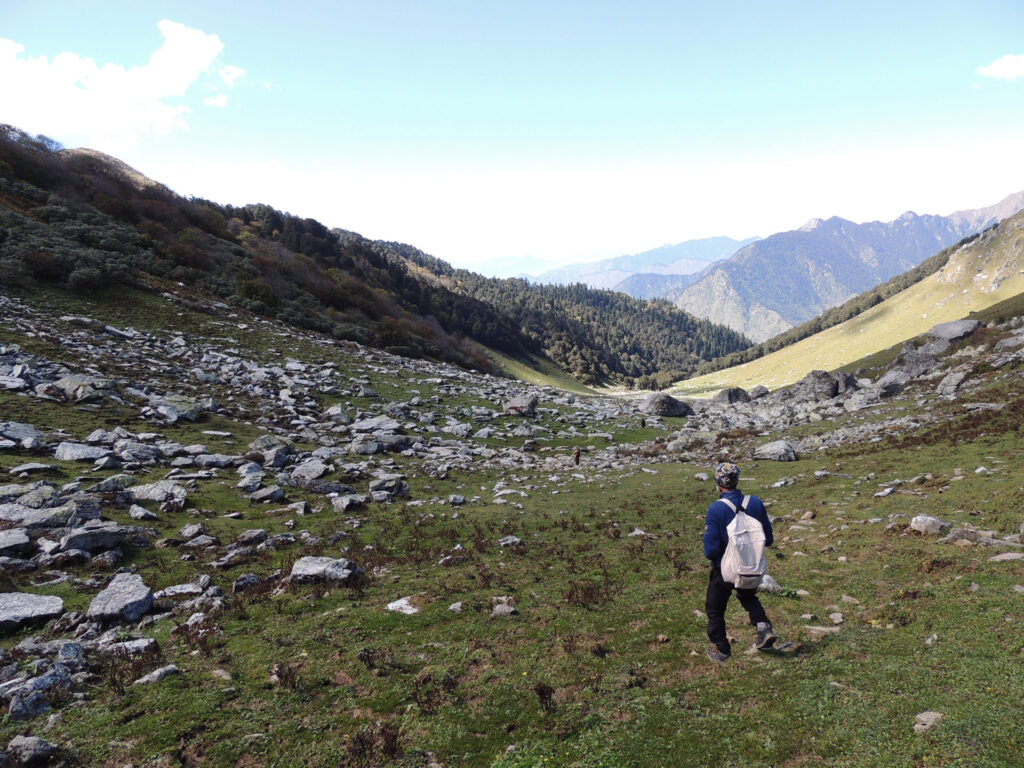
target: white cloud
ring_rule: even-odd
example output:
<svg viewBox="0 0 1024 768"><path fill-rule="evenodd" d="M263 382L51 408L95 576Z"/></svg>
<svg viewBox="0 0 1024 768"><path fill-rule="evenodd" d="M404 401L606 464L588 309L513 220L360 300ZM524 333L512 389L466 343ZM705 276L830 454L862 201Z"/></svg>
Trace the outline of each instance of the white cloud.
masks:
<svg viewBox="0 0 1024 768"><path fill-rule="evenodd" d="M222 68L219 72L220 77L228 87L234 87L235 81L244 76L247 72L243 68L231 65L229 65Z"/></svg>
<svg viewBox="0 0 1024 768"><path fill-rule="evenodd" d="M203 102L205 106L224 108L227 106L227 96L223 92L212 97L206 97Z"/></svg>
<svg viewBox="0 0 1024 768"><path fill-rule="evenodd" d="M1009 54L996 60L989 65L984 67L980 67L977 71L980 75L997 79L1012 80L1020 78L1024 78L1024 54L1016 55Z"/></svg>
<svg viewBox="0 0 1024 768"><path fill-rule="evenodd" d="M25 47L12 40L0 39L0 121L10 123L31 132L39 132L66 140L73 138L87 145L117 152L133 145L140 134L164 134L188 128L187 117L191 111L182 101L190 87L205 76L214 76L214 61L224 48L219 36L164 19L157 25L165 40L145 65L128 68L114 63L100 64L71 52L60 53L50 60L45 56L24 56ZM240 67L222 66L217 73L228 87L245 73ZM227 100L222 93L205 101L210 106L224 106Z"/></svg>

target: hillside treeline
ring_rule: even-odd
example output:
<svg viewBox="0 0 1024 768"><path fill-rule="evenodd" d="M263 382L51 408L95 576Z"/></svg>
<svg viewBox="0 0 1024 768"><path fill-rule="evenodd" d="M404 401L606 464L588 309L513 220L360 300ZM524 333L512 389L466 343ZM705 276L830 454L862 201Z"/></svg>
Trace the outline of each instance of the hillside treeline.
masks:
<svg viewBox="0 0 1024 768"><path fill-rule="evenodd" d="M695 371L701 362L743 348L748 342L733 331L692 317L663 302L646 303L627 296L575 286L559 288L534 286L519 280L494 280L456 269L409 246L380 243L263 205L229 206L199 199L184 199L108 157L88 151L67 151L44 137L33 137L11 126L0 126L0 283L9 285L36 280L83 291L129 283L155 284L177 282L237 306L302 327L406 355L438 359L485 370L491 367L479 344L519 359L542 354L583 382L611 381L644 387L663 386Z"/></svg>
<svg viewBox="0 0 1024 768"><path fill-rule="evenodd" d="M864 293L860 294L804 323L766 341L701 364L696 372L699 376L746 363L767 355L851 319L921 281L943 268L953 253L979 237L981 233L977 233L962 239L957 243L942 250L913 268Z"/></svg>
<svg viewBox="0 0 1024 768"><path fill-rule="evenodd" d="M496 279L454 267L411 247L388 242L388 247L444 282L452 290L482 300L513 319L531 340L540 344L549 357L582 381L627 380L641 388L661 388L695 372L700 363L746 347L750 341L725 326L699 319L662 300L646 301L613 291L592 289L582 284L562 285L536 285L521 279Z"/></svg>

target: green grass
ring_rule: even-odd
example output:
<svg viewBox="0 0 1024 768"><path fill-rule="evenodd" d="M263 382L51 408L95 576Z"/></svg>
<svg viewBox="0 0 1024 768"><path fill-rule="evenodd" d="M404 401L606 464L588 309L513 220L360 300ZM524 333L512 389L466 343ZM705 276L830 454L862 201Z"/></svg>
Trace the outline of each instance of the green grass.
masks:
<svg viewBox="0 0 1024 768"><path fill-rule="evenodd" d="M713 488L693 476L709 466L674 462L598 469L587 452L579 470L570 463L568 438L540 442L540 455L565 456L557 468L455 469L444 479L428 476L416 460L388 456L409 479L413 499L427 504L372 505L342 515L301 489L289 489L288 501L305 499L321 510L292 520L269 505L251 506L234 487L234 472L198 482L183 512L162 513L155 536L174 536L184 524L200 521L225 544L250 527L274 533L309 531L322 543L260 554L227 572L210 568L208 553L184 562L178 549L126 548L127 561L155 590L207 573L227 592L241 572L268 576L306 554L349 555L373 574L365 590L302 587L228 599L226 611L210 618L205 640L172 631L185 615L153 626L161 653L120 670L109 664L84 686L85 706L63 708L63 721L43 733L44 720L0 723L0 743L26 732L64 744L68 764L87 766L426 766L428 751L450 768L458 766L858 766L1007 766L1020 761L1023 676L1021 562L989 563L990 549L954 547L904 530L912 515L927 514L1008 534L1018 531L1024 496L1024 443L1020 430L1020 372L988 374L985 386L956 403L932 404L945 418L921 433L820 453L789 464L743 462L743 490L761 495L778 523L769 568L785 593L762 597L781 640L795 643L793 651L746 654L754 633L734 600L726 618L737 647L731 663L719 668L706 660L703 609L707 571L700 540ZM75 438L116 422L142 430L131 409L100 412L0 394L0 417L67 429ZM259 429L217 417L159 430L175 441L207 443L211 450L240 454ZM31 574L11 577L16 587L62 596L69 609L84 610L97 590L68 583L34 589ZM610 428L617 445L652 440L667 434L626 418ZM416 388L429 397L435 387L361 370L389 398ZM121 683L172 661L183 673L151 687L124 687ZM87 463L56 462L55 483L104 477ZM913 734L914 715L929 708L946 715L936 731ZM826 624L835 609L846 615L840 633L822 638L806 627ZM496 596L511 596L520 615L493 619L489 613ZM1005 401L1004 411L965 414L963 401ZM384 605L405 596L421 609L414 617L388 613ZM499 481L528 494L496 505L491 492ZM25 460L52 460L11 451L0 453L0 473ZM820 421L787 432L807 436L845 424ZM884 499L873 497L882 483L915 478ZM435 502L455 493L481 499L458 508ZM525 541L522 549L501 549L496 540L512 533ZM312 341L294 356L317 360L325 352ZM546 412L537 422L555 431L567 425ZM4 637L8 649L42 628ZM234 432L228 440L202 435L204 428ZM127 524L127 509L110 508L107 516ZM540 402L571 420L574 408ZM463 550L448 566L438 565L459 543ZM913 412L913 397L891 406ZM139 479L157 480L166 470L152 470ZM793 485L771 487L783 476L797 479ZM468 396L457 405L488 404Z"/></svg>

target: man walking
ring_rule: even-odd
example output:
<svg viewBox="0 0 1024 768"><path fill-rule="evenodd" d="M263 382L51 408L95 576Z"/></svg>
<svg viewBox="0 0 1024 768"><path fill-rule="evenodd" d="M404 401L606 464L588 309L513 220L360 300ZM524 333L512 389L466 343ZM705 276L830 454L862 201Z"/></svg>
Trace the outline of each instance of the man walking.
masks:
<svg viewBox="0 0 1024 768"><path fill-rule="evenodd" d="M708 658L718 663L725 663L731 656L731 646L726 633L725 610L734 585L723 580L721 569L721 562L728 543L727 527L743 504L744 496L738 489L740 469L732 462L723 462L716 467L715 478L720 496L718 500L709 505L703 539L705 556L712 562L706 598L707 635L715 647L708 651ZM757 636L755 645L759 650L770 648L776 639L769 621L755 589L737 589L736 594L742 606L748 612L751 625L756 626ZM765 546L773 544L772 526L762 501L756 496L749 496L744 512L762 523L765 535Z"/></svg>

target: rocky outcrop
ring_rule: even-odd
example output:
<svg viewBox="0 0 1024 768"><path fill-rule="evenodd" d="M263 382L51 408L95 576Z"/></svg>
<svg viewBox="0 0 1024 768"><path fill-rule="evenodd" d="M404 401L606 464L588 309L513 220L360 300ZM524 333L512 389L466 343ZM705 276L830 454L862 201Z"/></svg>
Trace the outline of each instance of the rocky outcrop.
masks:
<svg viewBox="0 0 1024 768"><path fill-rule="evenodd" d="M642 413L664 417L679 417L692 415L694 411L690 405L683 401L677 399L666 393L656 392L648 396L638 408Z"/></svg>

